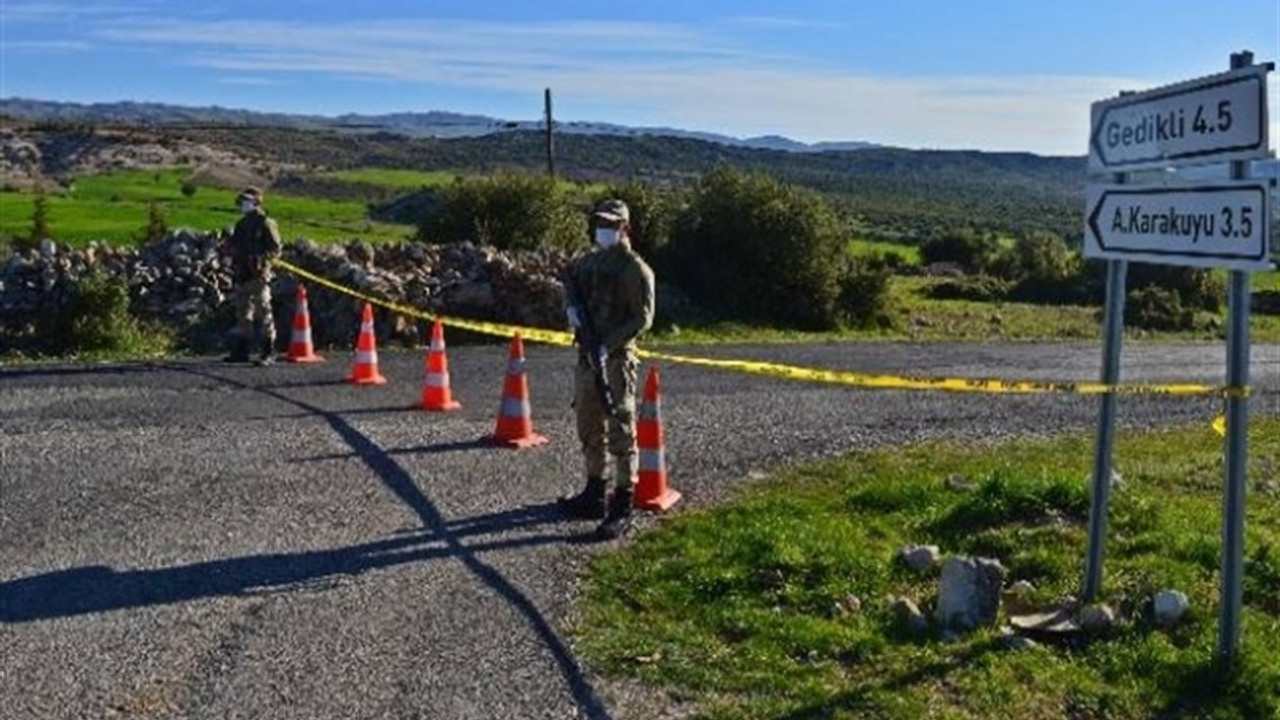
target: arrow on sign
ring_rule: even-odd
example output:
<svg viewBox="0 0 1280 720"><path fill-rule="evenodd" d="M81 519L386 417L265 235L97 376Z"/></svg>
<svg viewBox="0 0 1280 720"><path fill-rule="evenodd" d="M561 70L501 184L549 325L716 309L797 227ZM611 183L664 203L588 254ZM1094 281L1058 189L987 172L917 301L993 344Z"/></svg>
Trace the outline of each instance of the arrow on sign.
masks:
<svg viewBox="0 0 1280 720"><path fill-rule="evenodd" d="M1157 263L1201 267L1221 267L1242 270L1269 270L1270 266L1267 255L1269 232L1269 186L1258 182L1240 182L1188 187L1093 185L1089 187L1085 256L1112 259L1127 259Z"/></svg>

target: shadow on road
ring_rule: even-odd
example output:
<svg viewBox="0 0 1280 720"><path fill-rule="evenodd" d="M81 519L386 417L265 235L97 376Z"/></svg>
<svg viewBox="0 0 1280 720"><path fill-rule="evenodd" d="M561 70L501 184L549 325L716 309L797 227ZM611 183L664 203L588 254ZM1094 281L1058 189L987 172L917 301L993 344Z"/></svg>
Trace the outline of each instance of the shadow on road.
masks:
<svg viewBox="0 0 1280 720"><path fill-rule="evenodd" d="M442 558L454 558L518 611L552 654L577 705L585 716L594 720L611 718L563 640L528 597L478 556L480 552L582 540L582 535L553 534L465 545L462 537L556 521L553 507L547 504L448 522L411 476L390 454L344 419L341 412L331 412L263 388L205 371L200 365L154 364L148 367L189 373L267 395L325 420L352 450L421 521L425 532L334 550L233 558L164 569L117 572L104 566L81 567L0 583L0 622L19 622L175 602L213 596L254 594L325 581L391 565ZM461 447L444 449L469 449L472 443L454 443Z"/></svg>

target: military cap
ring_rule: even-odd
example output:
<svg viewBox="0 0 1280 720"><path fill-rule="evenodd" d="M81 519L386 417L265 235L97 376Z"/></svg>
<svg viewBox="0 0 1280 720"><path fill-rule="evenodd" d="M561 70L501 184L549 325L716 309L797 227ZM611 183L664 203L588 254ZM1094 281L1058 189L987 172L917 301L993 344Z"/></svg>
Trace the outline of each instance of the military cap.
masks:
<svg viewBox="0 0 1280 720"><path fill-rule="evenodd" d="M603 201L597 205L593 213L594 216L610 222L614 222L629 223L629 208L622 200L614 198Z"/></svg>

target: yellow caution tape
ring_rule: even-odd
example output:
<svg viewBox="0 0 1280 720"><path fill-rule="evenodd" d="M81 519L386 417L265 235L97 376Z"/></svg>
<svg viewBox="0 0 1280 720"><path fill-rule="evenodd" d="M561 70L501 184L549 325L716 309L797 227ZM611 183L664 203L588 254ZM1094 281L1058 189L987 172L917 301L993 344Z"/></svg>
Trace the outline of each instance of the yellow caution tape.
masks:
<svg viewBox="0 0 1280 720"><path fill-rule="evenodd" d="M1221 436L1225 437L1226 433L1226 420L1225 415L1218 415L1214 420L1212 424L1213 429Z"/></svg>
<svg viewBox="0 0 1280 720"><path fill-rule="evenodd" d="M680 355L641 349L637 352L643 358L793 379L875 389L920 390L990 393L1066 393L1092 395L1111 393L1130 395L1169 395L1188 396L1221 395L1236 397L1248 396L1248 388L1217 387L1199 384L1141 384L1113 385L1091 382L1024 381L982 378L940 378L876 375L854 372L809 368L765 362L718 359ZM559 346L572 346L572 333L443 316L373 297L336 283L278 258L274 264L294 274L335 291L405 315L492 336L511 337L518 333L523 339Z"/></svg>
<svg viewBox="0 0 1280 720"><path fill-rule="evenodd" d="M559 346L571 346L573 342L573 335L567 332L515 326L439 315L374 297L344 286L285 261L276 258L274 264L296 275L338 292L370 303L410 317L414 317L432 322L439 321L444 325L472 331L477 333L508 338L519 333L523 339Z"/></svg>

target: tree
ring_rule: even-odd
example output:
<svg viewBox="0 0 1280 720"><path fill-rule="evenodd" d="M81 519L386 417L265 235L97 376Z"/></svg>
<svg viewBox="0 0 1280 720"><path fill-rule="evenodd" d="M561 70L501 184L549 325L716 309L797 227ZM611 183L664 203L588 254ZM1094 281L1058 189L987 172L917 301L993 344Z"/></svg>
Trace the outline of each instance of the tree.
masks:
<svg viewBox="0 0 1280 720"><path fill-rule="evenodd" d="M49 205L48 198L42 186L37 191L33 202L32 225L31 233L25 243L15 243L15 249L24 251L38 248L42 240L50 238L51 232L48 225L49 217Z"/></svg>
<svg viewBox="0 0 1280 720"><path fill-rule="evenodd" d="M144 244L151 244L159 242L164 238L168 231L165 215L162 205L153 199L148 203L148 223L143 232L142 240Z"/></svg>
<svg viewBox="0 0 1280 720"><path fill-rule="evenodd" d="M695 189L689 204L676 221L671 238L672 267L678 284L695 299L727 318L763 322L811 330L829 329L838 323L839 280L845 265L845 244L837 217L823 198L812 191L784 184L762 174L744 174L731 169L718 169L704 176Z"/></svg>
<svg viewBox="0 0 1280 720"><path fill-rule="evenodd" d="M448 243L468 241L497 248L522 250L548 248L570 249L586 247L587 239L587 222L553 180L541 175L508 173L488 177L465 179L445 189L438 202L428 212L420 226L419 240L432 243Z"/></svg>

